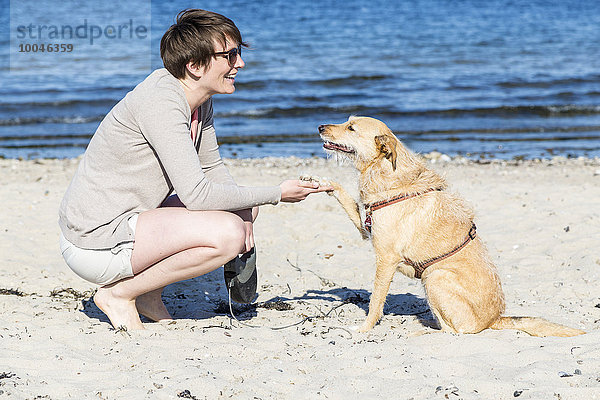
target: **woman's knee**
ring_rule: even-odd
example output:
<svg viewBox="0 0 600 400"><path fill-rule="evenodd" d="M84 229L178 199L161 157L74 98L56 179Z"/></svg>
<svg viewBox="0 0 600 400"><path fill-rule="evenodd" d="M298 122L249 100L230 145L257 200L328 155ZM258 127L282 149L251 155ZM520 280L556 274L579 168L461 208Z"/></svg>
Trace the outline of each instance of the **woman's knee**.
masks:
<svg viewBox="0 0 600 400"><path fill-rule="evenodd" d="M219 224L219 231L215 233L217 241L217 247L221 249L226 254L231 255L232 258L244 251L245 247L246 231L246 227L242 219L234 215L233 217L224 219L223 223Z"/></svg>

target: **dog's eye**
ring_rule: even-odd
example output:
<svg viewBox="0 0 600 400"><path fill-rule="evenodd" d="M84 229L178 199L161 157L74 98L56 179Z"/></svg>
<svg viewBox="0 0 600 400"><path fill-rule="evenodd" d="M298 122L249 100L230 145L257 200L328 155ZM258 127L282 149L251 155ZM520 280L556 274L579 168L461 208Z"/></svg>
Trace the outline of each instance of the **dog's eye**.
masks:
<svg viewBox="0 0 600 400"><path fill-rule="evenodd" d="M347 128L347 129L351 131L355 131L354 127L352 125L348 125Z"/></svg>

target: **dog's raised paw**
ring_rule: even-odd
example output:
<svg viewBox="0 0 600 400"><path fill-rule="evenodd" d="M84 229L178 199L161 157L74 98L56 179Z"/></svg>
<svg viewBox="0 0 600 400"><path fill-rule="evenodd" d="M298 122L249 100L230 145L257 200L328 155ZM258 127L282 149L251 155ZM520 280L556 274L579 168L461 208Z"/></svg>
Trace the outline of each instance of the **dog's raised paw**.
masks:
<svg viewBox="0 0 600 400"><path fill-rule="evenodd" d="M316 180L314 179L316 178L311 175L306 174L302 174L301 176L300 174L299 180L304 181L311 181Z"/></svg>
<svg viewBox="0 0 600 400"><path fill-rule="evenodd" d="M311 182L315 182L321 184L323 184L327 182L327 178L320 177L306 174L303 174L298 178L302 181Z"/></svg>
<svg viewBox="0 0 600 400"><path fill-rule="evenodd" d="M301 181L317 183L320 186L331 186L335 190L339 189L340 186L336 183L329 180L329 178L324 177L320 177L306 174L304 174L299 177ZM333 191L326 192L330 195L333 195Z"/></svg>

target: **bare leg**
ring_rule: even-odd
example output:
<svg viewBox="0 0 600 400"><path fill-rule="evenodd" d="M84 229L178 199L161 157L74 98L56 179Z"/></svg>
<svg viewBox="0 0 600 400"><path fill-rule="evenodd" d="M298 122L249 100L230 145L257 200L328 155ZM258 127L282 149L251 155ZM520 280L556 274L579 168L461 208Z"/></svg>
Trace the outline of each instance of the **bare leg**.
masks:
<svg viewBox="0 0 600 400"><path fill-rule="evenodd" d="M160 288L141 295L136 298L136 308L140 314L154 321L167 321L172 320L172 317L168 311L162 300L162 292L164 288Z"/></svg>
<svg viewBox="0 0 600 400"><path fill-rule="evenodd" d="M202 275L219 267L245 250L246 228L241 218L233 213L221 211L189 211L180 207L151 209L141 214L138 219L133 252L131 257L134 276L100 288L94 298L97 305L109 318L114 327L124 326L130 329L143 329L136 307L136 298L150 292L155 292L151 297L155 302L162 288L169 284ZM164 312L154 317L165 317Z"/></svg>
<svg viewBox="0 0 600 400"><path fill-rule="evenodd" d="M173 319L162 300L163 287L141 295L136 298L136 308L140 314L154 321L169 321ZM258 215L259 207L255 207L251 210L241 210L233 213L240 217L245 222L254 222ZM177 196L175 195L168 198L160 207L184 207ZM254 246L254 241L252 237L250 248ZM248 247L248 231L246 243Z"/></svg>

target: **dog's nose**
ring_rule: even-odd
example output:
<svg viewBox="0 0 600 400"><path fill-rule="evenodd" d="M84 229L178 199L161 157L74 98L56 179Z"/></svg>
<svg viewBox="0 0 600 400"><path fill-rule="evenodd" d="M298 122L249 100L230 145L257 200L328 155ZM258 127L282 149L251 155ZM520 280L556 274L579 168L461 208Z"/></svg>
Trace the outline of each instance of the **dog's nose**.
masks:
<svg viewBox="0 0 600 400"><path fill-rule="evenodd" d="M318 128L319 133L323 133L325 129L325 125L320 125Z"/></svg>

